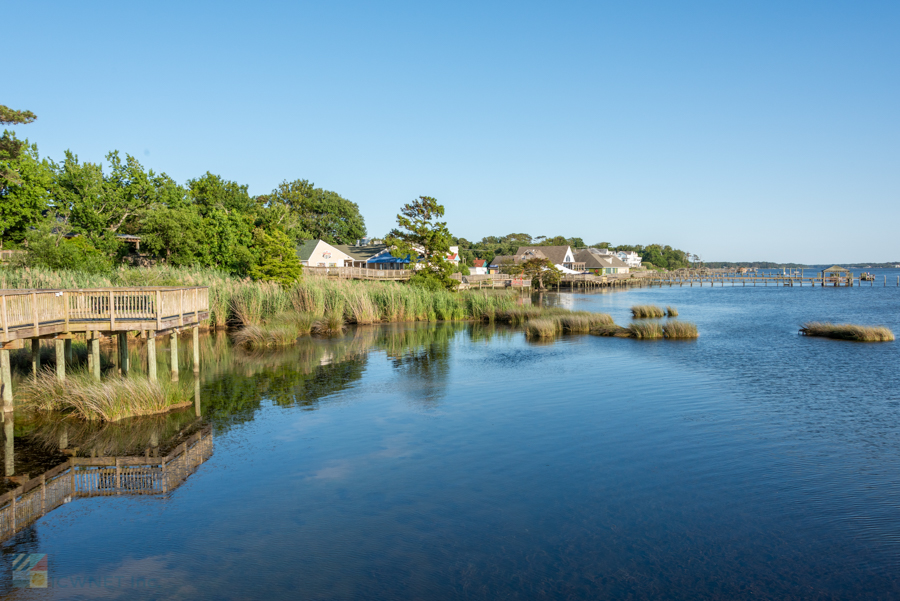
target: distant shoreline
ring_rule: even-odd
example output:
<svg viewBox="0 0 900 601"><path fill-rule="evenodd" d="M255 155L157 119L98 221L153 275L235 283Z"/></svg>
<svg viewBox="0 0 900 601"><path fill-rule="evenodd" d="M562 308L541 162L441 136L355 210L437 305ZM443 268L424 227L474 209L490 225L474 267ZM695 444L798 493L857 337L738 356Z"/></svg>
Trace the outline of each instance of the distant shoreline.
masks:
<svg viewBox="0 0 900 601"><path fill-rule="evenodd" d="M777 263L757 261L758 262L704 262L704 266L710 268L738 268L742 267L762 269L814 269L819 268L823 269L834 265L835 263L812 264L784 263ZM837 263L837 265L850 269L877 269L900 268L900 261L894 262L847 263Z"/></svg>

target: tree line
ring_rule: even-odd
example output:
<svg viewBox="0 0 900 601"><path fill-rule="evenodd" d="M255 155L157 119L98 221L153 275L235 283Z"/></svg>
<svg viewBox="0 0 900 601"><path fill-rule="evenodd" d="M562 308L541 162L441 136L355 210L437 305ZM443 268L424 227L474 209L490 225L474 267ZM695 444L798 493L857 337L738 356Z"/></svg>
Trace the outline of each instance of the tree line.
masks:
<svg viewBox="0 0 900 601"><path fill-rule="evenodd" d="M39 155L37 145L16 138L14 133L6 130L0 138L0 243L7 248L29 248L28 260L53 268L104 270L134 251L125 235L139 235L142 251L174 265L197 265L218 268L235 274L265 277L270 271L300 272L295 247L300 240L320 239L336 244L353 244L366 234L366 226L357 204L332 191L325 190L304 179L283 182L269 194L250 196L247 186L208 172L181 185L166 174L145 169L135 157L114 151L106 155L106 165L81 160L70 150L59 163ZM14 111L0 104L0 125L29 123L36 117L28 111ZM281 280L276 272L266 279Z"/></svg>

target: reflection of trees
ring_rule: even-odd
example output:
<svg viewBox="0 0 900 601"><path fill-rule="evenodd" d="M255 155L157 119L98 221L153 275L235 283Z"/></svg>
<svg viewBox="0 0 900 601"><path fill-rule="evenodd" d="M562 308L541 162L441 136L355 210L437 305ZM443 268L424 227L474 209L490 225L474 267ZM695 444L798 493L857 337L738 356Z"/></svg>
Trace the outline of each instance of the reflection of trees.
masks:
<svg viewBox="0 0 900 601"><path fill-rule="evenodd" d="M399 390L406 392L412 401L430 407L436 404L444 394L449 370L450 342L453 335L465 328L465 324L457 324L452 323L435 323L424 325L384 327L382 345L403 383Z"/></svg>

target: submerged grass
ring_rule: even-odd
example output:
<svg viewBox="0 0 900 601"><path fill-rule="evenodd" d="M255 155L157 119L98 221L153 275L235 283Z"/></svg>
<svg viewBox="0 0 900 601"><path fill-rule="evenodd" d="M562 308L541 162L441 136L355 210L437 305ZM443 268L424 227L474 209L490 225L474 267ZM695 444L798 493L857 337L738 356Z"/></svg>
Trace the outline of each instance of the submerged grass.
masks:
<svg viewBox="0 0 900 601"><path fill-rule="evenodd" d="M660 307L653 305L637 305L630 308L634 319L651 318L660 318L665 316L665 311Z"/></svg>
<svg viewBox="0 0 900 601"><path fill-rule="evenodd" d="M18 392L20 404L24 407L42 411L57 411L71 414L86 420L114 422L124 418L162 413L190 402L191 393L179 384L170 382L152 382L143 378L122 378L114 375L98 382L88 372L78 371L68 374L64 382L59 381L54 372L45 369L35 380L25 382Z"/></svg>
<svg viewBox="0 0 900 601"><path fill-rule="evenodd" d="M800 328L800 333L804 335L863 342L874 342L891 341L895 339L893 332L888 328L883 326L865 326L853 324L835 324L827 322L807 322Z"/></svg>

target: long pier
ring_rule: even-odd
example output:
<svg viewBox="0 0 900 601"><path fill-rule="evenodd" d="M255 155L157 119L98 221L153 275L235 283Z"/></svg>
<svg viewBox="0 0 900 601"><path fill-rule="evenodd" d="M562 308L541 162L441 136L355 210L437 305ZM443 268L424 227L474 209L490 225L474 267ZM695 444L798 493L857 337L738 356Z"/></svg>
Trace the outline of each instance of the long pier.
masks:
<svg viewBox="0 0 900 601"><path fill-rule="evenodd" d="M32 368L35 376L40 369L40 340L55 340L57 377L64 381L66 363L72 363L72 340L78 335L84 335L89 343L88 367L95 379L100 380L100 339L104 336L116 336L118 340L118 371L126 376L129 368L128 333L138 331L147 338L149 379L155 381L157 377L155 338L163 333L171 336L170 349L173 381L178 379L178 334L186 328L193 330L194 371L199 372L199 324L209 317L209 295L207 287L132 287L65 290L0 290L0 381L4 411L13 411L13 401L10 350L23 348L26 340L31 340Z"/></svg>

